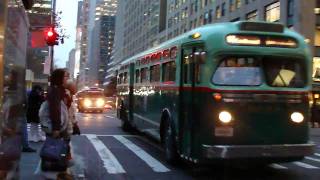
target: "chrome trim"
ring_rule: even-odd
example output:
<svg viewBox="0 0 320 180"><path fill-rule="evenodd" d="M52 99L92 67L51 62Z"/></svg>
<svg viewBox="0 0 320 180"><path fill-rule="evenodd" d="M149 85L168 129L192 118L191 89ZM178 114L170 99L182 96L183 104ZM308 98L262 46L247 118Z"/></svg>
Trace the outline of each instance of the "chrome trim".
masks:
<svg viewBox="0 0 320 180"><path fill-rule="evenodd" d="M270 145L202 145L203 154L205 158L218 158L222 159L245 158L259 158L263 157L268 158L276 158L295 157L311 155L315 152L315 143L307 143L305 144L292 144Z"/></svg>

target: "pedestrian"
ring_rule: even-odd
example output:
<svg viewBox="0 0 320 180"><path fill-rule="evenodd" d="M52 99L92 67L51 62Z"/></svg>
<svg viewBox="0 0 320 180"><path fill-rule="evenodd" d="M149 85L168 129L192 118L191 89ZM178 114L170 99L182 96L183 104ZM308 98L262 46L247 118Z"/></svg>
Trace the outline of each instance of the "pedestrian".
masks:
<svg viewBox="0 0 320 180"><path fill-rule="evenodd" d="M319 100L316 98L314 98L311 109L311 124L312 128L315 128L317 123L318 126L319 128L320 118L320 109L318 104L317 106L317 102Z"/></svg>
<svg viewBox="0 0 320 180"><path fill-rule="evenodd" d="M46 140L42 133L41 129L39 125L39 110L41 105L44 100L42 87L38 85L34 85L31 91L28 96L27 107L27 122L30 123L30 130L29 141L37 142Z"/></svg>
<svg viewBox="0 0 320 180"><path fill-rule="evenodd" d="M50 85L48 89L47 100L42 104L39 112L41 124L43 126L46 133L47 139L44 145L41 150L40 154L41 158L41 167L43 171L65 171L67 167L68 162L65 156L53 156L58 153L62 153L65 155L68 150L67 143L61 143L64 136L64 132L67 130L68 118L69 115L67 106L64 102L66 89L65 89L67 81L69 77L69 73L63 69L57 69L52 72L50 79ZM51 153L56 150L60 151L58 152ZM57 146L56 148L52 148L52 146Z"/></svg>
<svg viewBox="0 0 320 180"><path fill-rule="evenodd" d="M57 69L52 72L52 74L50 78L50 88L49 86L47 97L49 109L49 117L51 121L52 128L52 132L47 135L57 138L61 137L61 132L65 131L66 125L66 124L62 118L61 120L61 109L62 111L61 105L64 99L66 90L65 88L67 84L67 80L69 79L69 73L64 69Z"/></svg>
<svg viewBox="0 0 320 180"><path fill-rule="evenodd" d="M76 92L76 88L75 84L71 81L68 81L66 87L65 87L66 89L64 98L64 102L66 105L68 109L68 115L69 113L67 127L66 131L63 132L63 137L69 148L68 147L67 159L70 161L72 159L70 142L71 140L71 135L75 133L80 134L80 130L79 132L74 132L75 127L77 127L79 130L75 116L75 111L76 113L75 106L73 100L73 96ZM71 161L70 164L72 164Z"/></svg>

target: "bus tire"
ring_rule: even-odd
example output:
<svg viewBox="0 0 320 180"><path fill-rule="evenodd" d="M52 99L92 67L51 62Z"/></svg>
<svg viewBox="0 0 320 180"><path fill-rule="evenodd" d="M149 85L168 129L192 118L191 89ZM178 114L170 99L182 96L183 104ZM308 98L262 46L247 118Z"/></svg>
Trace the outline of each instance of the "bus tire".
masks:
<svg viewBox="0 0 320 180"><path fill-rule="evenodd" d="M127 114L126 114L125 110L121 108L120 111L121 128L123 131L128 132L132 130L132 127L128 120Z"/></svg>
<svg viewBox="0 0 320 180"><path fill-rule="evenodd" d="M177 149L175 141L173 129L169 122L167 121L165 125L164 132L164 140L163 140L165 151L166 160L171 164L177 164L179 159L178 157Z"/></svg>

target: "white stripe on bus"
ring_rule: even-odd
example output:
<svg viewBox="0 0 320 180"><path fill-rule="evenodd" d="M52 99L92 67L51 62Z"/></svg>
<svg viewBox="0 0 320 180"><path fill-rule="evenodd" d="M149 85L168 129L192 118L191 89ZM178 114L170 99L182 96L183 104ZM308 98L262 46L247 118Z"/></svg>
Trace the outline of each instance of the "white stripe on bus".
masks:
<svg viewBox="0 0 320 180"><path fill-rule="evenodd" d="M113 174L125 173L125 171L121 165L109 149L103 144L101 140L98 139L96 135L92 135L92 134L90 135L86 135L86 136L90 141L91 142L98 153L100 157L104 164L104 166L106 169L108 173Z"/></svg>
<svg viewBox="0 0 320 180"><path fill-rule="evenodd" d="M273 163L275 164L271 164L270 167L277 169L289 169L287 167L277 164Z"/></svg>
<svg viewBox="0 0 320 180"><path fill-rule="evenodd" d="M301 167L311 169L318 169L318 167L310 165L306 163L298 162L293 162L293 164L294 164Z"/></svg>
<svg viewBox="0 0 320 180"><path fill-rule="evenodd" d="M156 172L166 172L171 171L161 163L146 152L142 149L136 145L134 144L129 140L122 136L114 136L114 137L134 153L147 164Z"/></svg>
<svg viewBox="0 0 320 180"><path fill-rule="evenodd" d="M154 125L158 127L160 127L160 124L152 120L139 115L135 113L134 112L134 116L135 116L145 121L149 122L149 123Z"/></svg>

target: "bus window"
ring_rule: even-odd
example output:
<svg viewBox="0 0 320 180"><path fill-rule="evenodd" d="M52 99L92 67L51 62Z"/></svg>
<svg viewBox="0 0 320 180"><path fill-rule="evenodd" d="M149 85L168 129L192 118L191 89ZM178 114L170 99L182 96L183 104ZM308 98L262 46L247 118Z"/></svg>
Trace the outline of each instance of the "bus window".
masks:
<svg viewBox="0 0 320 180"><path fill-rule="evenodd" d="M184 84L188 84L189 82L189 78L188 78L190 75L190 71L189 73L190 69L189 71L190 67L188 66L190 66L190 62L192 59L192 54L188 55L186 55L184 56L183 65L183 80Z"/></svg>
<svg viewBox="0 0 320 180"><path fill-rule="evenodd" d="M141 83L147 82L148 81L147 74L147 68L142 68L140 72L141 74Z"/></svg>
<svg viewBox="0 0 320 180"><path fill-rule="evenodd" d="M257 86L261 84L262 83L261 68L260 61L256 59L250 58L246 58L228 57L223 60L219 65L213 76L212 82L217 85L229 85L250 86Z"/></svg>
<svg viewBox="0 0 320 180"><path fill-rule="evenodd" d="M123 79L123 83L126 84L128 83L128 79L127 72L125 72L124 75Z"/></svg>
<svg viewBox="0 0 320 180"><path fill-rule="evenodd" d="M151 66L150 69L150 82L159 82L160 80L160 66L159 64L157 65Z"/></svg>
<svg viewBox="0 0 320 180"><path fill-rule="evenodd" d="M292 87L297 88L304 87L306 80L303 72L305 72L302 65L298 60L292 59L269 58L264 58L263 60L263 64L265 69L265 74L267 83L269 86L278 87Z"/></svg>
<svg viewBox="0 0 320 180"><path fill-rule="evenodd" d="M122 72L119 76L118 83L121 84L122 84L123 80L122 82L123 75Z"/></svg>
<svg viewBox="0 0 320 180"><path fill-rule="evenodd" d="M162 78L163 82L174 81L175 81L176 69L176 65L175 61L171 61L171 62L164 63L162 69L163 69L162 74Z"/></svg>
<svg viewBox="0 0 320 180"><path fill-rule="evenodd" d="M140 83L140 71L138 70L136 70L136 76L135 83Z"/></svg>

